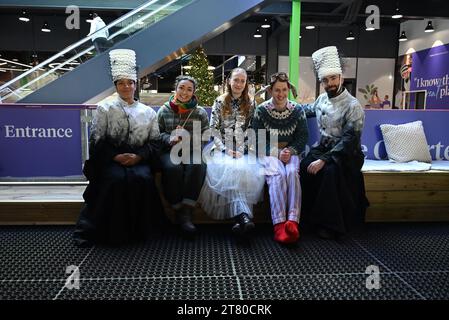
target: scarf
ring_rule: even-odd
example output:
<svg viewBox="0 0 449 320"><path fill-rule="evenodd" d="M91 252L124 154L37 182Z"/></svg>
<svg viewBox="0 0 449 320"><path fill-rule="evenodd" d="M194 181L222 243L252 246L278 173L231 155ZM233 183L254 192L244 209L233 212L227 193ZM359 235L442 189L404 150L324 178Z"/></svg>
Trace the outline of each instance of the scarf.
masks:
<svg viewBox="0 0 449 320"><path fill-rule="evenodd" d="M177 99L175 95L172 95L169 99L169 105L173 111L177 114L183 114L187 112L188 112L196 107L198 103L198 101L195 95L193 95L190 101L185 103L181 102Z"/></svg>

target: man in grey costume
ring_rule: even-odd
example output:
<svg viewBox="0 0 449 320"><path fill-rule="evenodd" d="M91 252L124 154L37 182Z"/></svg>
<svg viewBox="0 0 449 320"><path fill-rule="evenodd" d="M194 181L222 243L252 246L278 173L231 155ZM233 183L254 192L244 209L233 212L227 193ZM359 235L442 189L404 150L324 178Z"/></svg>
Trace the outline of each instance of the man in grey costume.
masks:
<svg viewBox="0 0 449 320"><path fill-rule="evenodd" d="M361 149L361 136L365 117L363 109L359 101L354 97L342 86L343 80L340 58L336 47L332 46L320 49L313 53L312 58L317 75L326 92L320 95L313 104L304 106L307 116L316 116L321 137L318 146L314 147L300 163L300 176L303 192L302 203L304 222L312 224L321 238L337 239L363 222L368 201L365 195L364 181L361 170L364 160L364 155Z"/></svg>

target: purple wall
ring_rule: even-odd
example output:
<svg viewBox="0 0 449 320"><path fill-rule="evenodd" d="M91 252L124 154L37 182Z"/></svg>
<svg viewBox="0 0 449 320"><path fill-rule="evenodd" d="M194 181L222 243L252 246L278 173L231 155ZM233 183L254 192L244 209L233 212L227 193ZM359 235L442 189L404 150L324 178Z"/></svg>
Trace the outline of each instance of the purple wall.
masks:
<svg viewBox="0 0 449 320"><path fill-rule="evenodd" d="M449 109L449 44L447 44L416 52L412 54L412 68L410 90L427 90L427 94L426 109Z"/></svg>
<svg viewBox="0 0 449 320"><path fill-rule="evenodd" d="M80 110L94 107L90 106L58 106L54 105L46 106L10 105L0 104L0 177L57 177L77 175L82 175L82 164ZM447 129L449 121L449 110L430 110L426 111L412 110L366 110L366 117L362 140L364 151L368 159L385 159L386 155L379 124L401 124L418 120L422 121L433 160L449 160L449 130ZM308 120L309 130L309 139L307 148L318 142L319 136L315 117ZM60 129L55 133L60 137L44 137L45 130L49 128ZM23 133L26 137L16 137ZM206 108L208 112L210 115L210 108ZM23 131L17 133L18 128ZM38 128L45 128L44 132Z"/></svg>
<svg viewBox="0 0 449 320"><path fill-rule="evenodd" d="M362 137L362 146L367 159L373 159L378 160L387 158L382 136L380 128L380 124L402 124L419 120L423 121L423 125L430 151L433 160L449 160L449 132L448 128L449 118L449 110L365 110L365 122ZM310 147L319 140L319 134L315 118L308 120L309 128L309 137L308 146Z"/></svg>

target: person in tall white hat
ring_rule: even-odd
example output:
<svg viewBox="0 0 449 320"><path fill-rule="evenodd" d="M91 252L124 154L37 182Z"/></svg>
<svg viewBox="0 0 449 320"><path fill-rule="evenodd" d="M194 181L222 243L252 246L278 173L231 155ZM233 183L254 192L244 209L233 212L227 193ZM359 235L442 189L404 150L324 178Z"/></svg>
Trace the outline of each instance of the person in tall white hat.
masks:
<svg viewBox="0 0 449 320"><path fill-rule="evenodd" d="M118 245L145 239L152 231L160 230L162 225L168 225L168 221L164 214L160 198L155 186L152 173L152 165L158 157L158 146L160 135L156 113L153 109L139 102L134 99L137 77L135 51L127 49L117 49L109 52L112 79L117 93L116 97L98 105L93 121L89 144L89 159L85 163L83 171L89 181L84 195L85 205L81 212L74 234L75 244L85 247L97 243L112 245Z"/></svg>
<svg viewBox="0 0 449 320"><path fill-rule="evenodd" d="M300 176L303 193L302 201L303 215L303 220L313 226L320 237L337 239L345 235L363 222L368 201L365 195L364 181L361 170L364 160L364 155L361 148L361 136L365 117L363 109L359 101L346 90L343 85L343 73L341 60L337 49L334 45L319 49L312 54L312 58L318 79L324 88L325 92L319 96L313 104L303 106L308 116L316 116L320 137L319 145L313 148L300 163Z"/></svg>

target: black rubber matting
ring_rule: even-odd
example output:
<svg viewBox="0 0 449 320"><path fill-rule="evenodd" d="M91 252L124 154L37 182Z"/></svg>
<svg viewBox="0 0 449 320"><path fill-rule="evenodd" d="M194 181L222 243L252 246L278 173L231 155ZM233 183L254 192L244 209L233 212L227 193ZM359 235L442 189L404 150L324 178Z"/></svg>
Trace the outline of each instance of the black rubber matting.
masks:
<svg viewBox="0 0 449 320"><path fill-rule="evenodd" d="M293 300L307 299L420 300L449 299L449 223L390 223L386 224L368 224L363 232L356 233L341 241L321 240L311 233L302 234L299 244L292 247L283 247L272 240L272 230L270 225L258 225L249 243L239 243L231 234L229 225L201 225L198 237L189 241L176 234L165 234L142 243L115 248L96 246L92 248L77 248L71 241L72 226L0 226L1 257L0 262L0 300L119 299L146 300L230 300L272 299ZM381 274L375 275L365 273L369 266L375 266ZM78 271L79 277L67 270L70 266ZM374 283L379 283L378 289L372 288ZM74 288L75 278L80 279ZM377 281L369 280L374 276Z"/></svg>

